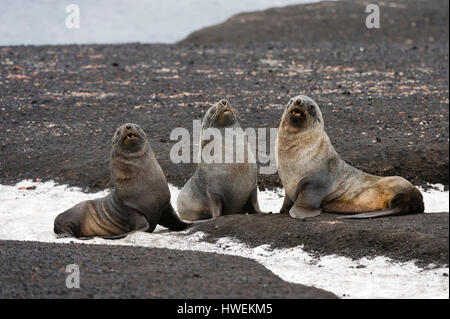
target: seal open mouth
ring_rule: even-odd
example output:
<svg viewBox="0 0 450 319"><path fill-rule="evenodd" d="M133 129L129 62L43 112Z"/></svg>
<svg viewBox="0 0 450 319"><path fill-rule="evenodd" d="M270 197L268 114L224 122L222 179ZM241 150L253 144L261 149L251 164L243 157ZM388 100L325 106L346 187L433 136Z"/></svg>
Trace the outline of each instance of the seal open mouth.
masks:
<svg viewBox="0 0 450 319"><path fill-rule="evenodd" d="M226 105L228 106L226 106L221 109L217 111L217 115L220 119L221 118L224 116L229 116L233 114L233 111L230 106Z"/></svg>
<svg viewBox="0 0 450 319"><path fill-rule="evenodd" d="M293 117L298 118L300 118L305 115L304 112L300 111L302 110L296 109L292 109L290 113L291 113Z"/></svg>
<svg viewBox="0 0 450 319"><path fill-rule="evenodd" d="M231 114L232 112L230 108L228 107L227 107L223 110L222 114Z"/></svg>
<svg viewBox="0 0 450 319"><path fill-rule="evenodd" d="M124 144L137 144L139 140L139 137L136 132L135 134L131 132L124 136L122 140Z"/></svg>
<svg viewBox="0 0 450 319"><path fill-rule="evenodd" d="M130 134L127 134L125 138L127 140L132 140L130 141L135 140L137 139L137 136L134 134L132 133L128 133Z"/></svg>

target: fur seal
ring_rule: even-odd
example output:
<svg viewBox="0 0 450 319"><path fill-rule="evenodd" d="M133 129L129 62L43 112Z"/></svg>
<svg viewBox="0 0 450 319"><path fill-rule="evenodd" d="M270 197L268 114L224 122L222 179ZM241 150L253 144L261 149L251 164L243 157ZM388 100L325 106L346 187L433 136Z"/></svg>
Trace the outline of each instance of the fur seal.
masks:
<svg viewBox="0 0 450 319"><path fill-rule="evenodd" d="M54 224L54 232L61 237L71 237L84 238L101 237L111 239L125 237L129 232L142 231L152 232L158 224L173 230L182 230L189 225L180 220L172 207L170 200L171 196L165 176L153 153L145 133L138 125L129 122L119 127L113 136L110 163L111 177L115 188L112 193L99 199L84 201L67 210L56 217Z"/></svg>
<svg viewBox="0 0 450 319"><path fill-rule="evenodd" d="M420 191L404 178L398 176L386 177L380 177L368 174L353 167L341 159L333 147L324 129L324 123L321 111L317 103L307 96L300 95L291 99L287 105L282 117L277 138L277 168L286 194L280 213L289 213L292 217L302 219L319 215L322 211L327 212L357 214L344 216L339 218L369 218L401 214L418 213L424 213L423 197Z"/></svg>
<svg viewBox="0 0 450 319"><path fill-rule="evenodd" d="M239 115L226 99L222 99L208 109L203 119L200 141L201 145L201 155L215 139L207 137L207 131L212 129L220 132L223 147L218 150L222 152L222 160L225 154L233 154L235 148L238 153L238 148L243 146L244 154L243 161L237 161L207 162L202 155L196 171L181 190L177 199L177 209L181 218L185 220L194 221L211 218L215 218L224 215L244 213L262 213L259 207L257 196L257 170L256 161L251 161L253 155L249 149L248 138L242 130L238 120ZM226 129L232 129L236 136L232 144L224 142L226 134Z"/></svg>

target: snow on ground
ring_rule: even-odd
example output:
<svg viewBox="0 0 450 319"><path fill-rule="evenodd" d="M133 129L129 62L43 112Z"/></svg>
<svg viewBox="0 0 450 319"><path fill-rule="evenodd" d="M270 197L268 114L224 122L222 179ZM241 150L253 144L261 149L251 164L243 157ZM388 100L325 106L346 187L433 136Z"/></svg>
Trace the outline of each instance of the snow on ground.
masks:
<svg viewBox="0 0 450 319"><path fill-rule="evenodd" d="M415 266L413 262L402 263L392 262L388 257L379 257L372 259L365 258L355 261L348 258L331 255L322 257L318 260L312 257L300 247L271 250L266 244L253 249L231 238L222 238L215 243L208 243L201 240L205 234L199 232L193 233L189 230L181 232L169 232L159 225L153 234L138 232L119 240L106 240L98 238L86 241L82 241L68 238L58 240L53 232L53 220L58 214L83 200L98 198L106 195L108 191L93 193L84 193L80 188L57 185L51 181L43 183L28 181L23 181L14 186L0 185L0 240L26 240L63 243L78 242L89 244L125 245L200 251L234 255L255 259L285 281L318 287L332 292L344 298L449 298L449 278L442 275L450 273L448 268L422 269ZM427 212L449 212L449 191L444 192L442 186L438 185L434 189L424 192L425 207ZM264 191L258 194L261 208L266 211L277 212L281 206L283 198L283 190ZM172 203L176 208L176 200L179 190L171 185ZM36 186L35 190L18 189L32 185Z"/></svg>
<svg viewBox="0 0 450 319"><path fill-rule="evenodd" d="M438 184L430 185L428 186L432 187L426 191L423 190L423 188L419 187L423 195L425 206L425 212L449 212L449 191L444 191L444 185Z"/></svg>

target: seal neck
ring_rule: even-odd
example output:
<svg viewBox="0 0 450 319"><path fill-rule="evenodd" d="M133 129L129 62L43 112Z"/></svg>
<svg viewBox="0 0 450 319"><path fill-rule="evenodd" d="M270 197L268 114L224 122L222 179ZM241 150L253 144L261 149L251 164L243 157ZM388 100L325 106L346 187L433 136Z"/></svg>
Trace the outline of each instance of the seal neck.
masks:
<svg viewBox="0 0 450 319"><path fill-rule="evenodd" d="M150 144L146 141L145 141L139 150L131 152L129 151L124 150L119 147L114 147L112 151L112 158L117 157L125 159L134 159L139 158L143 156L148 153L151 149Z"/></svg>

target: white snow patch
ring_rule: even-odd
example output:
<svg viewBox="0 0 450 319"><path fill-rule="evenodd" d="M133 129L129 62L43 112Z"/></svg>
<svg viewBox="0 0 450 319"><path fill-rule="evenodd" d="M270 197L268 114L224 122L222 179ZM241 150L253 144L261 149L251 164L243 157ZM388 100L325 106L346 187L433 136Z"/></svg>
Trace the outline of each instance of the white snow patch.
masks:
<svg viewBox="0 0 450 319"><path fill-rule="evenodd" d="M422 193L424 199L425 207L425 213L442 212L449 212L449 191L444 191L444 185L440 184L428 184L429 188L426 192L422 187L418 187Z"/></svg>
<svg viewBox="0 0 450 319"><path fill-rule="evenodd" d="M181 232L169 232L165 228L158 226L153 234L138 232L119 240L108 240L97 238L85 241L67 238L58 240L53 232L53 220L58 214L83 200L98 198L106 195L108 191L93 193L84 193L80 188L57 185L53 182L41 182L23 181L14 186L0 185L0 240L27 240L63 243L78 242L88 244L117 245L125 245L200 251L240 256L256 260L284 280L324 289L344 298L449 298L449 279L442 274L449 274L449 268L424 269L416 267L413 262L402 263L392 262L388 257L379 257L372 259L365 258L355 261L348 258L331 255L316 259L299 247L271 250L268 245L251 248L233 239L221 238L215 244L201 241L207 235L200 232L191 234L189 230ZM438 189L423 192L427 212L448 212L448 191L444 192L442 186L438 185ZM283 200L283 191L278 189L258 193L261 209L267 211L278 212ZM169 184L172 195L172 203L175 208L179 189ZM18 187L36 185L35 190L20 190Z"/></svg>

